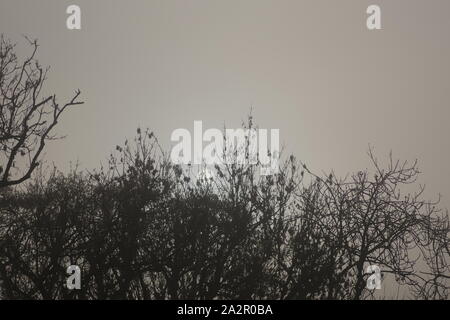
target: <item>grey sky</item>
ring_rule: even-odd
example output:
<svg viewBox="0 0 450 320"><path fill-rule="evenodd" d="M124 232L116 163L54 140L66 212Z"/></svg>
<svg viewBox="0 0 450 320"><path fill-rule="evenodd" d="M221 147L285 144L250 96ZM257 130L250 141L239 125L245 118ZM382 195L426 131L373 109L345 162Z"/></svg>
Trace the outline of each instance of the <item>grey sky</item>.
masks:
<svg viewBox="0 0 450 320"><path fill-rule="evenodd" d="M133 136L138 125L152 128L164 145L169 146L170 133L177 128L193 129L193 120L203 120L205 127L239 126L252 105L257 123L263 128L280 128L280 138L293 153L317 171L334 169L341 174L366 168L369 164L366 152L370 142L380 159L385 159L391 148L396 156L405 159L418 159L429 194L442 193L444 206L450 205L450 152L449 148L450 90L450 2L446 0L421 1L351 0L269 1L265 0L91 1L49 1L1 0L0 5L0 31L19 43L18 50L22 55L27 48L21 34L38 38L41 46L38 57L43 64L52 65L46 89L57 94L61 100L69 97L75 88L80 88L86 104L67 113L58 128L58 133L67 135L67 139L50 144L45 157L65 170L77 158L84 168L98 167L116 145ZM365 26L367 5L376 3L381 6L383 31L368 31ZM82 12L82 31L70 31L65 28L66 7L71 4L80 5Z"/></svg>

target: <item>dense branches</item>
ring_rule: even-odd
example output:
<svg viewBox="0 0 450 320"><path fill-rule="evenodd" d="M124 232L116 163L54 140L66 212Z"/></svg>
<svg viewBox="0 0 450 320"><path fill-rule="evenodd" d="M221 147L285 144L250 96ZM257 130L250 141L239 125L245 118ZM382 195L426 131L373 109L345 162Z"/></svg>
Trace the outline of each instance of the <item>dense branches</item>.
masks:
<svg viewBox="0 0 450 320"><path fill-rule="evenodd" d="M259 176L254 166L233 164L206 169L189 166L181 167L170 163L151 132L139 130L135 141L118 147L107 167L95 172L63 174L55 172L48 179L38 175L24 192L6 192L1 204L0 227L0 273L2 295L7 298L162 299L233 299L363 299L373 294L365 288L365 267L370 264L379 264L385 277L409 288L409 292L419 298L447 298L449 270L448 215L437 211L435 204L422 200L423 189L411 190L418 174L416 164L401 163L391 159L384 169L370 152L375 172L358 172L344 181L333 174L323 178L315 175L291 156L275 176ZM70 264L78 264L82 271L83 289L71 291L64 288L65 268Z"/></svg>
<svg viewBox="0 0 450 320"><path fill-rule="evenodd" d="M419 173L416 163L394 161L391 155L387 166L382 166L369 151L374 170L358 172L342 180L333 173L326 177L318 176L291 157L284 162L278 174L260 177L258 167L237 161L214 167L173 165L166 156L152 132L138 130L135 141L117 147L106 168L91 172L60 173L55 169L48 177L38 170L39 159L47 141L55 138L53 130L65 109L79 104L79 91L64 105L58 105L55 95L41 97L47 73L36 60L37 42L29 41L33 50L28 58L21 63L14 52L14 46L1 36L0 45L0 297L15 299L277 299L365 299L374 293L366 289L366 266L379 265L385 278L409 289L410 296L426 299L447 299L449 294L449 221L447 212L441 212L435 203L423 200L423 187L414 188ZM77 264L82 270L82 290L69 291L65 286L66 266ZM249 156L249 140L243 150L225 150L227 157ZM35 176L20 189L13 187ZM252 129L252 118L245 129Z"/></svg>

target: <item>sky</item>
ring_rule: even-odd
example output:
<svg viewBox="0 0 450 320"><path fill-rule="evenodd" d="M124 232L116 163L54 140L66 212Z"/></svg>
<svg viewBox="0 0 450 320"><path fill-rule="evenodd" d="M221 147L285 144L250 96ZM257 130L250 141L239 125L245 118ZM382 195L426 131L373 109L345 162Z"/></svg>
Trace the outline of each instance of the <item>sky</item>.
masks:
<svg viewBox="0 0 450 320"><path fill-rule="evenodd" d="M419 182L427 185L427 196L433 198L441 192L443 206L450 207L450 128L447 123L450 118L450 0L370 0L307 0L226 0L91 1L83 0L0 0L0 31L16 43L19 57L30 52L23 35L39 39L38 58L42 65L51 65L45 92L56 94L60 102L67 101L78 87L85 104L67 111L55 132L67 138L48 144L44 159L67 171L71 162L79 162L81 168L93 169L104 163L115 146L134 136L138 126L153 130L162 144L169 147L171 133L178 128L193 130L194 120L202 120L204 128L239 127L252 108L255 120L261 128L280 129L280 139L288 152L294 154L316 172L334 170L339 175L370 168L367 152L370 144L381 161L386 160L391 149L394 156L406 160L418 160L423 174ZM381 6L382 30L369 31L366 27L366 9L371 3ZM81 8L81 30L68 30L66 8L74 3Z"/></svg>

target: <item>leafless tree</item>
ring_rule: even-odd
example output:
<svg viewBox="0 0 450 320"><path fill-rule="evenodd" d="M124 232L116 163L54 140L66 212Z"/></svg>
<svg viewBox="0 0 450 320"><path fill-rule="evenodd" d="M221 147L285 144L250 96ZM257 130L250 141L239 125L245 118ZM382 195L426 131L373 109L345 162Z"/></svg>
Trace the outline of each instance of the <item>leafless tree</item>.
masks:
<svg viewBox="0 0 450 320"><path fill-rule="evenodd" d="M260 176L256 165L234 162L210 168L210 175L199 174L203 168L175 165L169 161L152 132L138 129L136 139L117 147L106 167L87 173L53 174L48 178L38 175L22 190L10 190L0 200L0 290L5 298L56 299L369 299L374 293L366 288L366 265L377 264L384 276L408 289L409 297L425 299L447 299L449 287L449 224L447 212L440 212L437 203L423 200L423 187L416 188L417 164L395 161L390 157L387 166L382 166L369 151L374 170L359 171L345 178L339 178L334 174L318 176L292 156L283 161L278 173L270 176ZM82 271L82 289L71 291L64 288L65 267L70 264L78 264Z"/></svg>
<svg viewBox="0 0 450 320"><path fill-rule="evenodd" d="M390 275L400 284L408 286L415 297L425 299L444 299L448 297L450 267L449 242L449 233L450 229L448 213L437 208L439 201L428 201L423 198L424 185L415 186L420 172L417 167L417 161L410 163L396 160L390 155L387 166L382 167L370 148L369 155L374 168L373 172L360 171L345 179L339 179L333 174L322 178L311 173L317 180L308 188L313 191L301 194L302 202L315 212L308 217L328 236L324 240L328 247L333 249L336 260L335 269L340 278L350 276L351 292L347 298L361 299L373 293L366 289L367 275L364 269L369 265L378 265L385 276Z"/></svg>
<svg viewBox="0 0 450 320"><path fill-rule="evenodd" d="M15 52L15 46L1 34L0 39L0 189L9 186L16 185L30 178L32 173L39 164L39 160L47 141L57 138L52 133L62 114L67 108L84 103L77 100L80 94L78 89L70 101L62 105L58 103L55 95L51 95L42 97L41 93L45 83L48 69L41 66L36 59L38 45L37 41L26 38L31 47L31 54L24 61L20 61Z"/></svg>

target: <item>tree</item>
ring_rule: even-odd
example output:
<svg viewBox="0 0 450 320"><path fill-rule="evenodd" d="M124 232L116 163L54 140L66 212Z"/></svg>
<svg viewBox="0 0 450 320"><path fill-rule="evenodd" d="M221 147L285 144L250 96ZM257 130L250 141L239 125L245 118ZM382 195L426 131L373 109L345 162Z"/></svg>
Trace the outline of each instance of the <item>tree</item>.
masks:
<svg viewBox="0 0 450 320"><path fill-rule="evenodd" d="M375 264L381 268L385 279L406 287L413 297L425 299L447 299L449 292L449 222L447 212L438 211L437 203L423 200L423 187L413 188L418 175L417 164L395 161L391 157L384 168L369 151L375 172L357 172L344 180L333 175L317 176L292 156L284 161L278 173L271 176L259 176L257 166L236 162L210 168L210 175L199 174L203 167L173 165L166 156L152 132L139 130L133 142L126 141L110 158L107 167L90 172L53 173L48 177L38 174L20 190L8 190L0 200L0 294L7 298L52 299L367 299L374 294L366 288L365 266ZM79 265L82 273L82 290L70 291L63 287L66 267L71 264ZM239 150L229 150L236 157Z"/></svg>
<svg viewBox="0 0 450 320"><path fill-rule="evenodd" d="M78 89L70 101L62 105L58 104L55 94L43 97L41 92L45 84L48 68L43 68L35 58L39 46L36 40L32 41L27 38L32 50L31 54L21 63L15 52L15 46L1 34L0 39L0 175L0 189L19 184L28 179L39 164L39 160L47 141L58 138L52 132L66 108L84 103L77 100L80 94Z"/></svg>
<svg viewBox="0 0 450 320"><path fill-rule="evenodd" d="M369 154L375 172L360 171L352 175L347 179L339 179L333 173L324 179L309 172L317 179L309 188L311 192L303 193L301 202L315 212L310 217L315 225L327 236L323 238L328 248L332 250L335 257L335 271L339 279L347 278L350 282L351 291L344 298L361 299L372 293L366 289L367 274L364 269L369 265L378 265L385 276L392 275L398 283L408 286L411 294L424 299L447 299L449 287L448 281L450 272L449 257L449 233L450 229L448 212L440 210L437 206L439 201L428 201L423 198L424 186L420 185L417 189L412 186L417 181L419 174L416 161L412 163L396 161L390 155L387 167L382 167L370 149ZM340 297L341 293L335 289L340 284L331 282L330 292L332 297Z"/></svg>

